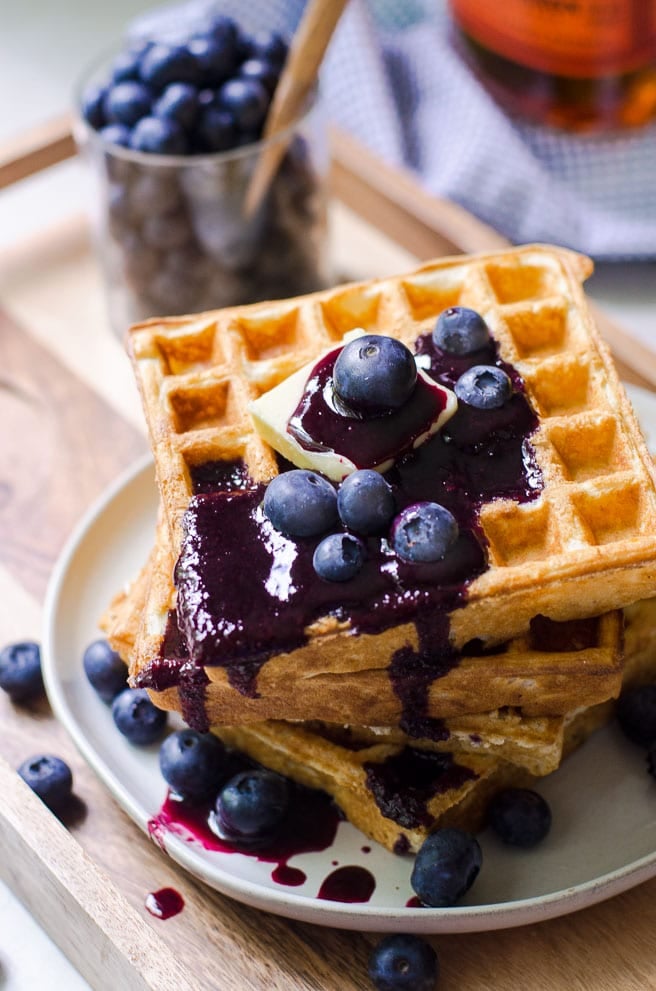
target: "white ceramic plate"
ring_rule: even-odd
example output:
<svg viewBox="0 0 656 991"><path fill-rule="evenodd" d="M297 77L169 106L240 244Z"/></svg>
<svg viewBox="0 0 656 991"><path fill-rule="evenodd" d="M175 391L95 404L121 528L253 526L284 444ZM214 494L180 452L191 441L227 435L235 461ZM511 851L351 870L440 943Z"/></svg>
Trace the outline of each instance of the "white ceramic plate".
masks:
<svg viewBox="0 0 656 991"><path fill-rule="evenodd" d="M172 859L214 888L253 906L301 920L338 927L378 931L453 932L478 931L517 926L568 913L618 893L656 875L656 785L645 769L644 755L610 726L600 732L539 787L553 810L553 827L546 841L532 852L507 849L491 836L482 835L483 869L464 902L450 909L409 908L411 859L393 855L367 840L348 823L340 823L334 844L324 852L300 855L289 862L307 875L301 887L285 887L272 880L272 865L244 855L209 852L188 838L160 832L158 839ZM85 646L98 636L96 621L113 594L144 562L152 540L157 500L152 467L148 460L120 479L88 514L70 540L54 572L47 600L44 642L44 673L51 704L84 756L129 815L146 831L167 793L157 765L157 747L139 749L126 742L114 728L109 710L95 695L83 675L81 659ZM346 904L316 898L323 879L339 865L361 865L373 874L377 885L368 903ZM634 388L630 391L643 425L656 439L656 397Z"/></svg>

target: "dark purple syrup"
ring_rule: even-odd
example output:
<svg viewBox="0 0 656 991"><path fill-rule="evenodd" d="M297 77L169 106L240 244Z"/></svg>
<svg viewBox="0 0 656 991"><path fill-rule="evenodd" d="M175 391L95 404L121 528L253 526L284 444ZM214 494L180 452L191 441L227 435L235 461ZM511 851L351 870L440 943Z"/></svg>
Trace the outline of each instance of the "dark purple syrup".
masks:
<svg viewBox="0 0 656 991"><path fill-rule="evenodd" d="M332 391L333 368L342 348L338 348L326 355L316 364L309 378L301 401L288 421L288 431L305 450L317 452L334 451L345 457L359 468L372 468L399 457L403 452L411 449L414 441L428 430L447 406L447 394L443 388L419 376L410 399L399 409L380 416L361 417L340 412Z"/></svg>
<svg viewBox="0 0 656 991"><path fill-rule="evenodd" d="M369 901L376 887L375 877L367 869L357 866L347 866L339 868L326 877L321 886L317 895L317 899L349 903L364 903Z"/></svg>
<svg viewBox="0 0 656 991"><path fill-rule="evenodd" d="M164 920L168 919L180 913L184 907L184 899L175 889L167 887L148 894L145 900L145 906L148 912L157 918Z"/></svg>
<svg viewBox="0 0 656 991"><path fill-rule="evenodd" d="M219 837L211 825L213 813L210 804L195 805L176 799L169 793L159 812L148 824L149 834L161 847L165 847L167 833L175 835L191 843L197 843L207 850L224 853L239 853L265 863L274 864L272 879L281 885L298 886L306 881L305 872L289 866L288 861L298 854L323 851L332 846L339 822L344 818L338 808L325 793L304 788L290 782L292 794L288 813L276 838L257 850L242 848Z"/></svg>
<svg viewBox="0 0 656 991"><path fill-rule="evenodd" d="M274 530L260 510L265 487L246 480L239 462L209 463L193 471L196 493L185 516L185 534L175 572L179 629L172 638L191 644L191 657L165 660L168 649L143 672L142 681L150 686L180 684L188 701L186 719L194 726L204 725L202 707L203 685L192 680L192 670L217 664L226 667L231 685L244 694L256 697L258 669L270 656L298 648L306 642L305 628L320 616L331 614L349 623L354 633L377 633L405 622L415 622L419 636L418 650L403 648L392 658L390 678L402 705L404 729L412 735L439 735L441 727L426 722L429 685L459 662L449 643L449 614L465 602L468 584L487 568L486 550L477 517L482 503L503 496L522 503L538 496L543 481L528 439L538 424L514 369L499 359L496 343L466 358L455 358L437 350L429 334L417 339L418 363L436 382L450 387L465 368L478 363L496 364L508 372L516 389L510 401L499 410L479 411L462 403L443 429L415 451L406 454L384 475L393 488L398 509L422 500L438 501L454 514L461 530L459 540L443 561L412 566L397 559L384 539L368 538L366 563L360 573L346 584L317 580L311 561L319 538L292 540ZM355 463L371 462L352 448ZM320 391L313 393L314 400L324 402ZM356 421L369 428L376 420Z"/></svg>
<svg viewBox="0 0 656 991"><path fill-rule="evenodd" d="M430 827L434 820L428 810L428 803L434 796L460 787L467 781L476 779L477 775L470 768L457 764L452 754L421 751L406 746L402 751L380 763L368 762L363 765L366 773L366 786L371 792L382 815L405 828Z"/></svg>

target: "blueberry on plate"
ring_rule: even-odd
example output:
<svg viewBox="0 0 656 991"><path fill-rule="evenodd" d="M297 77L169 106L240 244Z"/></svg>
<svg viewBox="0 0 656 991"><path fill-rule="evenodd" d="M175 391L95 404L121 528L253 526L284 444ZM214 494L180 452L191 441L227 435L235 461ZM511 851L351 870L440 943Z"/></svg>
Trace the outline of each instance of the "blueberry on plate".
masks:
<svg viewBox="0 0 656 991"><path fill-rule="evenodd" d="M616 710L617 720L624 735L633 742L644 747L649 747L656 743L656 684L650 684L636 687L622 693L618 701Z"/></svg>
<svg viewBox="0 0 656 991"><path fill-rule="evenodd" d="M39 644L31 641L8 644L0 652L0 689L4 690L14 702L23 702L37 697L43 693L44 689L41 666L41 657Z"/></svg>
<svg viewBox="0 0 656 991"><path fill-rule="evenodd" d="M138 745L147 745L155 742L160 739L165 730L167 719L166 712L155 707L145 689L135 689L125 688L114 700L112 706L112 715L116 726L129 742Z"/></svg>
<svg viewBox="0 0 656 991"><path fill-rule="evenodd" d="M103 127L106 122L104 104L106 93L105 87L101 86L93 86L86 89L82 95L81 106L82 118L93 128L97 130Z"/></svg>
<svg viewBox="0 0 656 991"><path fill-rule="evenodd" d="M49 808L54 811L61 809L71 797L72 789L72 774L70 768L61 758L51 755L36 755L25 760L18 769L18 774L43 802Z"/></svg>
<svg viewBox="0 0 656 991"><path fill-rule="evenodd" d="M99 133L103 140L110 144L117 145L123 147L129 147L131 142L131 130L125 124L113 123L101 128Z"/></svg>
<svg viewBox="0 0 656 991"><path fill-rule="evenodd" d="M371 952L368 964L369 977L377 991L433 991L439 976L439 961L434 949L426 940L416 935L410 934L395 933L380 940Z"/></svg>
<svg viewBox="0 0 656 991"><path fill-rule="evenodd" d="M195 123L199 111L198 92L197 88L188 83L171 83L164 90L162 94L152 107L154 116L172 119L186 130L190 130Z"/></svg>
<svg viewBox="0 0 656 991"><path fill-rule="evenodd" d="M119 123L129 127L133 126L137 121L149 114L152 102L152 94L149 88L140 82L127 80L112 86L107 92L104 103L105 115L109 123Z"/></svg>
<svg viewBox="0 0 656 991"><path fill-rule="evenodd" d="M455 355L466 355L481 349L489 343L490 337L490 331L484 319L477 311L464 307L454 306L443 311L438 318L433 333L433 341L442 350Z"/></svg>
<svg viewBox="0 0 656 991"><path fill-rule="evenodd" d="M411 876L411 886L423 904L432 907L447 907L455 905L471 887L480 870L482 862L481 849L475 837L457 828L443 828L436 831L427 837L416 856Z"/></svg>
<svg viewBox="0 0 656 991"><path fill-rule="evenodd" d="M127 50L118 54L114 60L111 67L111 77L113 84L130 80L135 80L139 79L140 60L145 50L144 46L139 46Z"/></svg>
<svg viewBox="0 0 656 991"><path fill-rule="evenodd" d="M364 535L378 534L387 528L395 512L395 501L391 487L379 473L372 469L361 469L352 473L341 483L337 496L337 506L340 518L349 529Z"/></svg>
<svg viewBox="0 0 656 991"><path fill-rule="evenodd" d="M492 365L476 365L464 372L456 382L454 390L458 399L470 406L485 410L500 408L512 397L512 384L510 378L502 369Z"/></svg>
<svg viewBox="0 0 656 991"><path fill-rule="evenodd" d="M107 703L112 702L117 695L127 687L127 667L117 652L112 649L107 641L102 638L91 643L84 652L83 659L83 666L88 681L102 700Z"/></svg>
<svg viewBox="0 0 656 991"><path fill-rule="evenodd" d="M549 832L552 819L550 807L544 798L532 789L510 788L498 793L492 800L488 808L488 820L491 827L504 843L523 848L530 848L541 842Z"/></svg>
<svg viewBox="0 0 656 991"><path fill-rule="evenodd" d="M155 90L162 91L169 83L178 82L200 83L201 72L197 61L194 56L185 45L169 45L157 43L151 46L142 57L140 65L140 73L142 80Z"/></svg>
<svg viewBox="0 0 656 991"><path fill-rule="evenodd" d="M210 733L202 734L191 729L186 728L168 735L161 745L159 753L159 764L162 775L169 786L178 796L189 801L198 802L216 795L222 783L233 773L232 764L222 743Z"/></svg>
<svg viewBox="0 0 656 991"><path fill-rule="evenodd" d="M278 474L268 485L264 496L263 509L265 515L276 529L289 536L306 537L319 535L329 529L337 520L337 498L335 490L330 482L316 473L303 469L295 469Z"/></svg>
<svg viewBox="0 0 656 991"><path fill-rule="evenodd" d="M324 538L318 545L313 556L313 566L317 575L324 580L334 582L343 582L352 579L362 568L365 558L365 551L363 543L356 537L350 534L340 533L335 533Z"/></svg>
<svg viewBox="0 0 656 991"><path fill-rule="evenodd" d="M409 398L416 386L417 368L414 357L407 347L396 339L380 335L365 335L347 343L341 350L335 362L333 373L333 385L338 398L351 409L359 413L377 415L401 407Z"/></svg>
<svg viewBox="0 0 656 991"><path fill-rule="evenodd" d="M188 149L188 143L184 131L177 122L169 118L162 118L151 116L146 116L137 122L131 134L130 147L139 152L159 154L184 155Z"/></svg>
<svg viewBox="0 0 656 991"><path fill-rule="evenodd" d="M434 502L420 502L406 507L393 521L391 534L392 546L399 557L409 563L428 563L442 560L455 543L460 532L454 516L444 507Z"/></svg>
<svg viewBox="0 0 656 991"><path fill-rule="evenodd" d="M278 831L287 812L289 801L289 786L285 778L265 769L242 771L228 781L219 794L215 806L215 823L221 837L238 845L253 848L264 845L272 839Z"/></svg>
<svg viewBox="0 0 656 991"><path fill-rule="evenodd" d="M259 129L263 123L269 106L269 94L263 85L255 79L237 77L229 80L220 87L217 94L217 101L220 108L229 112L240 130L251 132Z"/></svg>

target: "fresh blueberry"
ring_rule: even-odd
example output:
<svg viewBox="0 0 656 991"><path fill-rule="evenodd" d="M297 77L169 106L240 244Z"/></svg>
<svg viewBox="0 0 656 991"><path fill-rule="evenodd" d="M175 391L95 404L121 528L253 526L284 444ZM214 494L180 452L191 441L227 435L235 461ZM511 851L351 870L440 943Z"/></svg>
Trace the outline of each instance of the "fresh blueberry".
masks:
<svg viewBox="0 0 656 991"><path fill-rule="evenodd" d="M289 787L286 779L272 772L263 769L244 771L232 777L220 792L215 805L215 821L221 837L237 844L252 848L266 844L278 831L286 814L289 802Z"/></svg>
<svg viewBox="0 0 656 991"><path fill-rule="evenodd" d="M500 408L509 400L512 394L512 384L508 375L501 369L495 366L485 365L477 365L470 368L462 374L455 384L455 393L459 400L478 409L493 409Z"/></svg>
<svg viewBox="0 0 656 991"><path fill-rule="evenodd" d="M188 82L197 85L201 80L201 73L196 59L185 45L169 45L158 43L151 46L141 59L140 70L141 79L155 90L160 91L172 82Z"/></svg>
<svg viewBox="0 0 656 991"><path fill-rule="evenodd" d="M236 147L238 134L231 114L213 105L209 105L202 109L196 130L196 137L200 150L211 152L220 152Z"/></svg>
<svg viewBox="0 0 656 991"><path fill-rule="evenodd" d="M276 529L290 536L305 537L318 535L329 529L337 520L337 499L335 490L330 482L315 472L302 469L295 469L278 474L268 485L264 496L263 511Z"/></svg>
<svg viewBox="0 0 656 991"><path fill-rule="evenodd" d="M406 508L395 518L392 527L392 544L397 555L405 561L411 563L426 563L442 560L458 538L459 530L456 520L448 510L439 504L430 502L414 503Z"/></svg>
<svg viewBox="0 0 656 991"><path fill-rule="evenodd" d="M621 729L625 736L633 742L644 747L649 747L656 743L656 683L632 688L621 695L617 705L616 714Z"/></svg>
<svg viewBox="0 0 656 991"><path fill-rule="evenodd" d="M144 50L143 47L122 52L117 55L112 64L111 71L111 78L113 83L117 83L132 80L138 80L140 72L140 60Z"/></svg>
<svg viewBox="0 0 656 991"><path fill-rule="evenodd" d="M239 75L244 78L253 79L262 85L271 97L277 85L279 77L279 70L275 66L268 62L261 59L252 58L243 62L239 69Z"/></svg>
<svg viewBox="0 0 656 991"><path fill-rule="evenodd" d="M147 153L181 155L185 154L188 149L188 143L183 130L173 119L145 116L135 126L131 135L130 146L134 150Z"/></svg>
<svg viewBox="0 0 656 991"><path fill-rule="evenodd" d="M405 345L393 338L377 335L365 335L350 342L341 349L334 366L333 383L336 394L347 406L357 412L374 415L401 407L409 398L416 384L417 368L413 355Z"/></svg>
<svg viewBox="0 0 656 991"><path fill-rule="evenodd" d="M112 649L107 641L103 639L99 639L90 644L86 649L83 656L83 665L87 679L103 701L109 703L122 691L127 687L127 667L117 652Z"/></svg>
<svg viewBox="0 0 656 991"><path fill-rule="evenodd" d="M230 17L223 15L216 15L211 20L206 31L207 36L218 42L224 43L237 49L239 40L239 31L237 25Z"/></svg>
<svg viewBox="0 0 656 991"><path fill-rule="evenodd" d="M386 936L374 947L369 957L368 968L369 977L378 991L433 991L439 976L439 961L434 949L427 941L416 935L399 933Z"/></svg>
<svg viewBox="0 0 656 991"><path fill-rule="evenodd" d="M411 886L424 905L432 907L447 907L455 905L471 887L481 868L482 856L480 847L475 837L459 829L453 828L442 828L429 835L422 845L416 856L411 878Z"/></svg>
<svg viewBox="0 0 656 991"><path fill-rule="evenodd" d="M326 581L339 582L347 581L354 577L361 569L365 559L365 552L363 543L353 535L341 533L336 533L325 537L317 546L313 556L313 566L317 575Z"/></svg>
<svg viewBox="0 0 656 991"><path fill-rule="evenodd" d="M106 126L101 129L99 133L103 140L110 144L117 145L123 147L129 147L131 142L131 132L129 128L123 124L114 123Z"/></svg>
<svg viewBox="0 0 656 991"><path fill-rule="evenodd" d="M153 107L153 114L158 117L170 118L187 130L191 129L195 122L199 111L198 90L189 83L171 83L163 92Z"/></svg>
<svg viewBox="0 0 656 991"><path fill-rule="evenodd" d="M221 86L217 94L218 106L231 114L238 128L245 131L251 131L258 130L264 122L269 104L269 94L261 83L252 79L233 78Z"/></svg>
<svg viewBox="0 0 656 991"><path fill-rule="evenodd" d="M487 324L479 313L471 309L464 307L454 306L443 311L438 318L433 333L433 339L435 344L444 351L457 355L466 355L485 347L490 339L490 333Z"/></svg>
<svg viewBox="0 0 656 991"><path fill-rule="evenodd" d="M18 769L18 773L30 788L34 791L47 807L54 811L60 810L71 797L72 789L72 774L68 765L61 758L51 755L36 755L25 760Z"/></svg>
<svg viewBox="0 0 656 991"><path fill-rule="evenodd" d="M544 798L536 792L529 789L509 788L497 794L492 800L488 808L489 823L502 841L509 845L525 848L531 848L543 840L549 832L552 820L550 807Z"/></svg>
<svg viewBox="0 0 656 991"><path fill-rule="evenodd" d="M371 469L361 469L352 473L341 483L337 497L337 506L340 519L349 529L365 535L378 534L388 526L395 512L395 502L391 487L379 473Z"/></svg>
<svg viewBox="0 0 656 991"><path fill-rule="evenodd" d="M146 745L157 741L164 733L167 720L166 712L155 707L145 689L133 689L127 688L117 695L112 704L112 715L115 723L120 732L132 743L138 745Z"/></svg>
<svg viewBox="0 0 656 991"><path fill-rule="evenodd" d="M105 87L98 86L94 86L86 89L82 96L81 105L81 110L84 120L93 128L97 130L103 127L106 122L104 106L106 91Z"/></svg>
<svg viewBox="0 0 656 991"><path fill-rule="evenodd" d="M152 102L152 92L141 82L128 80L117 84L110 88L105 99L104 107L107 120L111 123L120 123L130 127L149 113Z"/></svg>
<svg viewBox="0 0 656 991"><path fill-rule="evenodd" d="M199 68L199 80L203 86L218 86L225 82L237 70L237 59L235 47L227 42L205 36L192 39L188 46L190 52L196 60Z"/></svg>
<svg viewBox="0 0 656 991"><path fill-rule="evenodd" d="M267 37L256 38L251 47L253 57L261 59L281 68L286 60L288 53L288 46L285 40L279 35L275 33Z"/></svg>
<svg viewBox="0 0 656 991"><path fill-rule="evenodd" d="M44 688L42 676L40 647L37 642L28 641L9 644L0 651L0 689L4 690L14 702L24 702L43 694Z"/></svg>
<svg viewBox="0 0 656 991"><path fill-rule="evenodd" d="M168 736L161 745L159 753L159 764L162 775L172 790L182 798L191 801L201 801L216 795L221 785L233 772L232 764L222 743L210 733L202 734L186 727Z"/></svg>

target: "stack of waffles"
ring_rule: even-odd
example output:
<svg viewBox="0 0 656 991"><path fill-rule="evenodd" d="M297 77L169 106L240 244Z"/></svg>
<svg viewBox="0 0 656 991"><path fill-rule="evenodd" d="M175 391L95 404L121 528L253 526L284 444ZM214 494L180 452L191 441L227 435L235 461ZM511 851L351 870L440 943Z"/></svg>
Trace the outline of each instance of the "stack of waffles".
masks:
<svg viewBox="0 0 656 991"><path fill-rule="evenodd" d="M622 685L651 679L656 605L640 601L656 594L656 491L653 464L607 350L598 337L580 285L592 267L587 259L567 251L531 246L494 254L438 260L404 276L338 288L295 299L139 324L130 330L129 346L148 424L161 499L154 549L136 580L115 598L101 622L112 644L129 664L131 684L148 688L154 701L274 770L331 794L350 821L391 850L416 851L430 830L446 824L478 829L491 793L505 786L525 784L557 769L563 757L609 717ZM406 504L417 496L445 501L458 517L466 546L457 567L395 566L385 540L368 542L370 560L354 583L323 583L307 566L319 538L283 539L267 522L260 509L266 484L289 467L258 433L250 405L304 366L311 367L354 328L403 340L433 377L452 386L430 339L438 314L457 304L481 313L493 334L492 361L508 370L514 384L513 415L479 422L474 436L454 422L443 435L402 456L386 476Z"/></svg>

